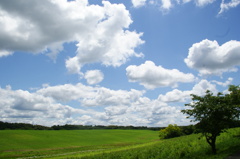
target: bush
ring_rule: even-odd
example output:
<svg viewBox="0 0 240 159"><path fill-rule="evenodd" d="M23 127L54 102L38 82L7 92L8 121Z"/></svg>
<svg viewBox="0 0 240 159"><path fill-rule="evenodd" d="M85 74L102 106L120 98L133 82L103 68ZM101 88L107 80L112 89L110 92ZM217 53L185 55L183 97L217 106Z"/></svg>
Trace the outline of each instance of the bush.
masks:
<svg viewBox="0 0 240 159"><path fill-rule="evenodd" d="M170 124L169 123L168 127L167 127L164 129L160 130L159 135L160 139L166 139L170 138L177 137L181 136L183 134L181 128L179 127L175 124L174 125Z"/></svg>
<svg viewBox="0 0 240 159"><path fill-rule="evenodd" d="M189 135L195 133L197 133L195 129L195 126L193 125L188 125L190 126L185 126L181 127L183 135L184 134L185 135Z"/></svg>

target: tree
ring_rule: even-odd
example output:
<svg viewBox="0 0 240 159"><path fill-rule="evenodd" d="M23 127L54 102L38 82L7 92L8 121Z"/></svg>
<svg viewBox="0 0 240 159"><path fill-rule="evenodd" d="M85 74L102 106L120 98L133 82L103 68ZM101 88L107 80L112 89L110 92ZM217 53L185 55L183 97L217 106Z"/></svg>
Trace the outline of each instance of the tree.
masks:
<svg viewBox="0 0 240 159"><path fill-rule="evenodd" d="M189 115L187 118L193 117L193 122L198 122L196 125L196 129L205 136L207 142L211 147L214 154L217 152L215 143L218 136L228 128L230 127L234 120L238 120L239 118L240 93L240 91L239 86L230 86L229 89L230 94L223 95L222 93L218 93L215 97L212 92L208 91L207 90L205 96L200 96L192 94L191 93L192 98L192 102L184 105L191 108L190 109L182 110L183 113Z"/></svg>
<svg viewBox="0 0 240 159"><path fill-rule="evenodd" d="M167 127L164 129L160 130L159 135L160 139L165 139L169 138L178 137L182 135L182 131L180 127L178 127L175 123L174 125L170 124L169 123L168 127Z"/></svg>

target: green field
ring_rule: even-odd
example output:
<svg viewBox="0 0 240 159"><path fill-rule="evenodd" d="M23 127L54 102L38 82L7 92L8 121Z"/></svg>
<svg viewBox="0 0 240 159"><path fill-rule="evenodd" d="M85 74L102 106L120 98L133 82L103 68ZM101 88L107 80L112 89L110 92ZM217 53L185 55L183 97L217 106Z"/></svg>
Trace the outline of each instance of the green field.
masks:
<svg viewBox="0 0 240 159"><path fill-rule="evenodd" d="M120 158L125 159L129 158L133 159L138 158L144 159L151 158L151 159L168 158L172 159L183 158L187 159L192 158L217 158L221 159L235 152L240 150L240 128L230 129L227 133L223 133L217 140L218 155L212 155L211 150L204 138L197 139L201 136L198 134L163 140L158 140L158 131L142 130L62 130L58 131L44 130L6 130L0 131L1 138L0 139L0 158L72 158L76 159L80 158L103 159L109 158L110 159L114 158L118 159Z"/></svg>
<svg viewBox="0 0 240 159"><path fill-rule="evenodd" d="M0 158L15 157L38 156L47 155L51 155L82 151L91 150L99 150L133 145L150 142L158 139L158 131L140 130L61 130L57 131L49 130L2 130L0 133Z"/></svg>

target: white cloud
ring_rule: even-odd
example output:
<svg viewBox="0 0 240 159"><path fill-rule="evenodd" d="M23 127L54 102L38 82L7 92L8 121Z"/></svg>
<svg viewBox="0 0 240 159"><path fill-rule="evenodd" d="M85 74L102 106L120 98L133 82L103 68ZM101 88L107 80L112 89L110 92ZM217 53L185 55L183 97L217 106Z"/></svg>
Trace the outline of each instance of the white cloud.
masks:
<svg viewBox="0 0 240 159"><path fill-rule="evenodd" d="M6 51L4 50L0 50L0 58L6 56L12 55L14 53L12 52Z"/></svg>
<svg viewBox="0 0 240 159"><path fill-rule="evenodd" d="M186 121L180 111L177 107L167 105L167 104L158 100L152 100L146 97L142 97L144 92L136 90L129 90L131 91L121 90L116 91L105 88L85 86L81 84L71 85L70 83L65 85L51 86L47 86L35 92L30 92L23 90L11 90L10 85L4 89L0 88L0 108L1 106L0 115L1 121L20 122L48 125L50 126L56 124L81 124L104 125L109 125L113 124L118 125L161 126L165 126L170 123L176 123L181 125ZM79 108L74 108L64 104L60 104L63 102L70 102L76 100L79 102ZM85 107L87 106L95 106L95 110Z"/></svg>
<svg viewBox="0 0 240 159"><path fill-rule="evenodd" d="M53 4L49 1L40 2L36 0L30 2L26 1L20 2L21 1L14 2L13 6L11 1L1 1L0 4L1 11L0 12L0 24L2 27L0 33L0 50L7 50L11 52L18 51L24 51L36 53L40 52L44 52L48 47L55 46L60 42L72 40L76 30L75 26L78 27L82 26L82 24L76 24L73 28L73 21L68 20L67 14L64 14L58 6ZM46 8L45 10L41 8ZM61 46L59 49L61 50Z"/></svg>
<svg viewBox="0 0 240 159"><path fill-rule="evenodd" d="M220 5L220 10L218 14L221 14L226 11L232 8L234 8L238 6L239 4L240 6L240 0L232 0L229 2L225 3L225 2L226 1L222 0L221 7Z"/></svg>
<svg viewBox="0 0 240 159"><path fill-rule="evenodd" d="M165 95L160 94L158 98L159 101L166 102L185 102L187 98L188 99L190 96L191 92L189 91L183 91L176 89L175 89L171 91L166 93Z"/></svg>
<svg viewBox="0 0 240 159"><path fill-rule="evenodd" d="M96 92L93 94L95 95L88 98L83 98L83 100L81 101L83 105L88 106L113 106L126 105L130 105L131 103L136 101L139 97L143 95L144 91L140 91L136 90L133 89L129 91L123 90L112 90L102 87L98 88L96 88Z"/></svg>
<svg viewBox="0 0 240 159"><path fill-rule="evenodd" d="M172 6L173 5L171 1L172 0L161 0L162 3L161 8L164 9L169 10Z"/></svg>
<svg viewBox="0 0 240 159"><path fill-rule="evenodd" d="M195 6L202 7L203 7L207 5L211 4L217 0L181 0L181 1L183 4L188 3L192 1L195 1L193 2L197 5ZM180 0L176 0L178 1L178 4L180 4Z"/></svg>
<svg viewBox="0 0 240 159"><path fill-rule="evenodd" d="M78 50L74 60L70 59L66 61L66 66L70 71L70 73L72 69L71 64L73 61L73 69L76 71L80 71L79 68L85 64L90 63L94 63L99 62L106 66L111 66L118 67L125 63L129 58L133 56L142 58L143 54L139 54L134 51L134 47L135 48L145 42L140 39L143 33L136 33L134 30L133 32L126 30L132 22L129 12L126 9L124 5L120 4L119 5L115 4L110 4L109 2L103 1L104 7L103 5L104 16L103 20L99 22L98 20L95 25L96 27L92 29L89 33L78 37L79 44L77 44ZM77 69L76 65L80 66Z"/></svg>
<svg viewBox="0 0 240 159"><path fill-rule="evenodd" d="M72 115L80 113L84 113L86 112L80 109L75 109L67 105L63 105L59 103L57 103L50 97L46 97L36 93L31 93L27 91L21 90L13 90L9 87L5 89L0 88L0 95L1 93L0 101L0 105L1 109L0 113L1 119L2 121L21 122L33 123L31 122L34 121L38 121L38 123L36 124L50 125L57 122L62 119L66 120L72 116Z"/></svg>
<svg viewBox="0 0 240 159"><path fill-rule="evenodd" d="M219 93L218 92L217 87L216 89L216 85L211 82L208 81L204 79L205 80L202 80L194 86L192 90L191 91L192 94L195 94L201 96L205 95L206 91L209 90L215 94Z"/></svg>
<svg viewBox="0 0 240 159"><path fill-rule="evenodd" d="M103 73L99 70L90 70L86 72L84 76L84 77L87 81L87 83L91 85L99 83L104 79L104 77Z"/></svg>
<svg viewBox="0 0 240 159"><path fill-rule="evenodd" d="M78 62L78 58L76 57L72 57L74 58L68 58L70 59L66 60L65 64L67 69L68 69L68 72L74 74L83 74L80 72L81 66L82 65Z"/></svg>
<svg viewBox="0 0 240 159"><path fill-rule="evenodd" d="M182 0L183 4L186 3L190 2L192 0Z"/></svg>
<svg viewBox="0 0 240 159"><path fill-rule="evenodd" d="M119 115L126 114L126 112L128 108L127 106L108 106L110 107L106 107L105 110L106 115L111 116Z"/></svg>
<svg viewBox="0 0 240 159"><path fill-rule="evenodd" d="M137 8L140 7L144 6L146 2L146 0L131 0L133 5L133 7Z"/></svg>
<svg viewBox="0 0 240 159"><path fill-rule="evenodd" d="M195 0L196 5L201 7L205 6L214 2L216 0Z"/></svg>
<svg viewBox="0 0 240 159"><path fill-rule="evenodd" d="M73 100L78 100L84 97L87 98L89 98L95 96L97 89L93 87L89 86L86 86L80 83L79 83L75 85L69 84L60 85L52 86L45 87L37 91L37 93L42 95L46 97L50 97L57 101L67 102Z"/></svg>
<svg viewBox="0 0 240 159"><path fill-rule="evenodd" d="M238 69L234 66L236 66L240 65L240 42L238 41L229 41L220 46L219 45L216 41L211 41L207 39L197 43L193 44L191 48L189 50L188 56L185 60L185 64L186 63L188 67L195 69L199 71L201 75L220 75L225 72L235 71Z"/></svg>
<svg viewBox="0 0 240 159"><path fill-rule="evenodd" d="M136 101L138 98L144 94L144 91L140 91L132 89L130 91L122 90L113 90L106 88L102 87L98 87L86 86L80 83L76 84L77 85L70 84L51 86L38 90L37 93L47 97L51 97L57 101L69 102L68 101L76 100L80 102L82 106L101 106L122 105L128 105L132 102Z"/></svg>
<svg viewBox="0 0 240 159"><path fill-rule="evenodd" d="M78 0L69 2L65 0L46 0L43 2L36 0L32 0L31 2L25 1L16 1L13 6L11 1L0 1L0 23L1 27L0 36L0 57L9 55L16 51L22 51L36 54L39 53L44 53L54 59L56 58L58 53L64 49L63 44L67 42L77 42L77 55L66 60L66 66L70 73L79 73L82 66L87 63L99 62L107 66L112 66L116 67L121 65L127 61L130 57L134 56L138 57L143 55L135 52L134 49L141 44L144 43L140 38L142 34L135 31L129 31L128 28L132 21L129 12L123 4L112 4L107 1L102 1L103 6L97 5L89 5L87 0Z"/></svg>
<svg viewBox="0 0 240 159"><path fill-rule="evenodd" d="M154 5L158 7L159 5L162 11L168 11L176 5L183 5L192 1L193 2L194 2L197 7L204 7L211 4L215 2L217 0L132 0L133 5L136 9L137 8L141 7L147 4ZM225 0L222 0L222 1L219 7L220 7L219 15L228 10L236 7L240 4L240 0L230 0L229 2L225 2Z"/></svg>
<svg viewBox="0 0 240 159"><path fill-rule="evenodd" d="M185 74L176 69L171 69L173 70L163 68L162 66L157 66L151 61L146 61L145 63L138 66L134 65L131 65L126 68L126 73L128 77L130 82L138 82L142 85L148 89L154 89L158 87L165 87L167 86L176 87L179 82L187 83L189 82L193 82L194 80L194 76L191 74Z"/></svg>
<svg viewBox="0 0 240 159"><path fill-rule="evenodd" d="M221 86L225 87L231 85L231 84L233 80L233 78L229 77L227 81L223 82L218 81L214 80L213 82Z"/></svg>
<svg viewBox="0 0 240 159"><path fill-rule="evenodd" d="M190 94L193 94L201 96L205 95L206 91L209 90L215 94L219 93L218 92L215 84L212 83L217 83L214 81L210 82L206 80L202 80L197 83L196 83L192 89L193 90L180 91L182 90L175 89L171 91L166 93L165 95L161 94L158 96L158 100L162 102L167 102L165 103L174 102L185 102L189 100L190 98ZM226 83L228 83L227 81Z"/></svg>

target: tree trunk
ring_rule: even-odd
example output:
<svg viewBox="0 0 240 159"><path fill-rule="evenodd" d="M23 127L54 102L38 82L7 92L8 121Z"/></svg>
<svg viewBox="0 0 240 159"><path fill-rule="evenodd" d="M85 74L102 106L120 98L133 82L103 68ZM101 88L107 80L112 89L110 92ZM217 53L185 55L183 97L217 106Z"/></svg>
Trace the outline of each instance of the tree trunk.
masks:
<svg viewBox="0 0 240 159"><path fill-rule="evenodd" d="M210 146L211 146L213 154L216 154L217 152L216 146L215 141L216 143L216 136L214 135L210 136L206 136L206 139Z"/></svg>

